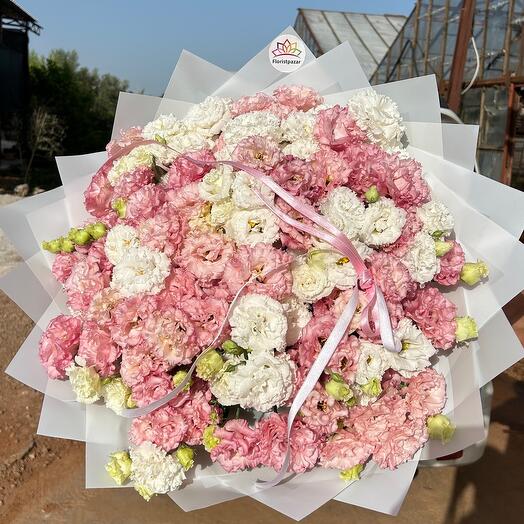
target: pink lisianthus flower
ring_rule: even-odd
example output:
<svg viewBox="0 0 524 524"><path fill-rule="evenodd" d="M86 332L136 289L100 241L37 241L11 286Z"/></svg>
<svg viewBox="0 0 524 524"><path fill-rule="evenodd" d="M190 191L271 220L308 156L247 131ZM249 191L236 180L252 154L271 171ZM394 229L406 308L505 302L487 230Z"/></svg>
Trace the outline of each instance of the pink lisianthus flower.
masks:
<svg viewBox="0 0 524 524"><path fill-rule="evenodd" d="M323 468L333 468L342 470L349 469L359 464L364 464L372 454L374 449L374 445L366 440L365 436L356 434L352 431L343 428L327 440L320 450L320 463Z"/></svg>
<svg viewBox="0 0 524 524"><path fill-rule="evenodd" d="M154 173L151 168L144 166L139 166L134 171L125 173L119 177L115 186L114 187L114 199L119 198L127 198L143 187L152 183L154 178Z"/></svg>
<svg viewBox="0 0 524 524"><path fill-rule="evenodd" d="M88 248L86 257L73 266L71 273L64 284L64 286L68 299L68 304L74 311L86 311L96 293L109 286L111 275L112 266L105 255L104 248L104 240L100 240L95 242Z"/></svg>
<svg viewBox="0 0 524 524"><path fill-rule="evenodd" d="M138 227L138 234L140 245L163 252L171 258L175 255L185 235L187 227L187 223L181 220L175 206L171 202L166 202L152 217L145 220Z"/></svg>
<svg viewBox="0 0 524 524"><path fill-rule="evenodd" d="M337 318L333 313L327 313L321 316L315 315L303 329L301 338L297 344L298 358L299 364L309 369L314 362L324 343L327 339L334 328Z"/></svg>
<svg viewBox="0 0 524 524"><path fill-rule="evenodd" d="M59 253L55 256L52 267L52 272L54 276L60 283L64 284L67 280L71 274L75 265L86 257L83 254L77 251L73 251L72 253Z"/></svg>
<svg viewBox="0 0 524 524"><path fill-rule="evenodd" d="M94 367L103 378L114 374L116 367L115 362L119 357L121 353L121 348L114 344L109 333L105 330L99 327L96 322L90 321L86 321L83 326L82 332L80 336L78 354L84 360L87 367Z"/></svg>
<svg viewBox="0 0 524 524"><path fill-rule="evenodd" d="M199 299L203 297L203 292L198 284L195 276L191 273L181 268L174 268L166 279L164 289L156 296L160 308L175 307L180 307L183 309L186 302L194 299L195 297Z"/></svg>
<svg viewBox="0 0 524 524"><path fill-rule="evenodd" d="M39 342L39 355L40 361L46 370L49 377L53 379L63 379L66 377L65 370L73 361L78 349L82 324L80 318L69 316L59 315L50 322L43 334Z"/></svg>
<svg viewBox="0 0 524 524"><path fill-rule="evenodd" d="M283 105L301 111L307 111L323 103L323 97L312 88L300 85L283 85L278 87L273 91L273 95L278 102Z"/></svg>
<svg viewBox="0 0 524 524"><path fill-rule="evenodd" d="M379 193L385 194L385 189L382 185L382 181L386 176L386 169L385 164L386 152L378 146L374 144L363 142L348 145L342 154L347 163L348 172L347 185L356 193L362 197L372 186L376 186Z"/></svg>
<svg viewBox="0 0 524 524"><path fill-rule="evenodd" d="M213 154L209 149L187 153L178 157L169 168L167 180L165 185L167 189L180 189L185 187L192 183L200 181L214 166L215 158ZM205 163L205 165L200 165L188 159L189 157L200 163Z"/></svg>
<svg viewBox="0 0 524 524"><path fill-rule="evenodd" d="M431 197L429 187L422 177L422 168L419 162L413 159L401 159L393 158L389 163L384 183L387 188L388 195L392 198L396 206L406 209L413 207L417 207L429 201Z"/></svg>
<svg viewBox="0 0 524 524"><path fill-rule="evenodd" d="M311 235L303 232L279 219L280 239L283 245L290 249L301 250L306 251L312 244L312 240ZM277 197L275 201L276 206L292 218L300 222L307 224L312 225L312 222L306 218L279 197ZM311 204L305 197L297 197L309 206Z"/></svg>
<svg viewBox="0 0 524 524"><path fill-rule="evenodd" d="M212 396L207 386L198 387L195 383L191 387L189 400L182 406L181 411L186 421L187 429L184 441L190 445L198 445L202 444L203 431L209 425L213 423L212 418L213 414L218 412L210 403Z"/></svg>
<svg viewBox="0 0 524 524"><path fill-rule="evenodd" d="M120 374L123 380L128 386L132 387L144 382L147 376L160 374L169 370L170 368L169 364L155 355L152 349L145 344L137 346L130 346L123 349L121 366L120 370Z"/></svg>
<svg viewBox="0 0 524 524"><path fill-rule="evenodd" d="M177 210L181 218L187 220L196 216L200 213L205 203L205 201L201 199L199 192L199 182L194 182L179 189L168 191L166 195L166 201L170 202Z"/></svg>
<svg viewBox="0 0 524 524"><path fill-rule="evenodd" d="M311 161L314 177L313 179L315 188L307 193L308 198L315 202L320 198L328 191L332 188L347 184L350 172L349 167L345 159L336 152L328 148L323 147L313 155Z"/></svg>
<svg viewBox="0 0 524 524"><path fill-rule="evenodd" d="M258 431L250 427L245 419L233 419L226 422L223 427L217 427L213 435L221 440L217 446L212 449L210 455L212 460L219 463L228 473L258 466L260 461L258 445L259 439Z"/></svg>
<svg viewBox="0 0 524 524"><path fill-rule="evenodd" d="M359 339L353 335L346 340L340 343L335 351L328 364L327 368L332 372L339 373L348 384L352 384L354 381L358 360L360 353L360 346Z"/></svg>
<svg viewBox="0 0 524 524"><path fill-rule="evenodd" d="M337 431L338 427L338 422L348 416L348 409L341 403L335 400L333 397L329 396L321 385L318 382L313 390L309 395L300 410L302 416L301 420L310 428L322 435L328 435Z"/></svg>
<svg viewBox="0 0 524 524"><path fill-rule="evenodd" d="M366 135L358 126L354 119L348 111L347 107L343 108L336 104L334 107L319 111L317 115L314 131L314 135L320 144L336 149L343 149L348 144L368 141Z"/></svg>
<svg viewBox="0 0 524 524"><path fill-rule="evenodd" d="M298 195L305 194L309 192L314 179L314 174L310 163L300 159L287 155L280 164L279 164L271 171L270 176L285 190L294 195Z"/></svg>
<svg viewBox="0 0 524 524"><path fill-rule="evenodd" d="M235 117L248 112L269 110L275 103L274 98L264 93L257 93L254 95L248 96L244 96L233 102L230 110L232 117Z"/></svg>
<svg viewBox="0 0 524 524"><path fill-rule="evenodd" d="M286 455L287 415L272 413L257 423L257 430L259 437L260 461L261 465L273 468L278 471L282 466ZM317 433L297 419L293 424L290 440L291 453L290 470L296 473L301 473L315 466L319 453L319 437Z"/></svg>
<svg viewBox="0 0 524 524"><path fill-rule="evenodd" d="M107 172L110 170L111 166L110 166L103 170L99 170L93 177L88 187L84 193L84 205L89 214L98 218L103 218L108 214L112 212L111 203L114 198L114 190L107 177Z"/></svg>
<svg viewBox="0 0 524 524"><path fill-rule="evenodd" d="M460 275L465 262L465 254L460 244L453 240L453 246L451 250L443 256L439 258L440 262L440 269L439 273L435 275L434 280L438 283L445 286L451 286L456 284L460 279Z"/></svg>
<svg viewBox="0 0 524 524"><path fill-rule="evenodd" d="M201 348L198 344L197 334L195 325L184 311L175 307L168 307L160 311L156 311L146 318L144 322L143 335L147 345L153 348L158 358L166 361L172 366L179 364L186 364L190 363L193 357L200 352Z"/></svg>
<svg viewBox="0 0 524 524"><path fill-rule="evenodd" d="M188 425L182 412L168 404L142 417L134 419L129 430L129 439L132 444L139 445L143 442L148 441L153 443L168 452L177 448L180 443L184 441L186 433L188 429Z"/></svg>
<svg viewBox="0 0 524 524"><path fill-rule="evenodd" d="M378 464L380 468L396 469L399 465L411 459L427 440L428 435L424 419L412 419L408 418L401 426L396 426L389 429L382 437L381 441L375 448L373 455L373 460Z"/></svg>
<svg viewBox="0 0 524 524"><path fill-rule="evenodd" d="M441 412L446 402L446 383L444 377L432 368L427 368L409 380L405 397L411 416L424 420L428 417Z"/></svg>
<svg viewBox="0 0 524 524"><path fill-rule="evenodd" d="M400 237L393 243L382 247L383 251L394 254L395 256L400 258L406 254L416 234L422 230L422 223L416 213L416 208L412 208L407 210L406 221Z"/></svg>
<svg viewBox="0 0 524 524"><path fill-rule="evenodd" d="M165 396L173 389L172 382L172 377L166 373L160 371L147 375L143 381L131 386L132 393L131 396L132 400L140 407L146 406L159 399Z"/></svg>
<svg viewBox="0 0 524 524"><path fill-rule="evenodd" d="M280 249L275 248L270 245L259 243L252 247L248 246L240 246L237 251L229 260L225 266L222 279L227 286L231 295L235 295L242 285L249 280L253 274L258 275L257 279L247 288L246 292L253 293L266 294L277 300L291 294L292 278L289 266L293 259L292 255Z"/></svg>
<svg viewBox="0 0 524 524"><path fill-rule="evenodd" d="M165 190L160 186L156 184L149 184L142 187L130 195L126 203L126 211L125 220L131 224L138 224L147 219L154 217L160 208L164 203L166 197L165 194Z"/></svg>
<svg viewBox="0 0 524 524"><path fill-rule="evenodd" d="M195 325L196 344L200 347L206 347L213 341L226 317L229 308L229 304L227 300L208 296L202 299L195 298L186 300L181 306Z"/></svg>
<svg viewBox="0 0 524 524"><path fill-rule="evenodd" d="M232 160L259 170L269 171L280 161L281 153L277 143L267 137L257 136L251 136L241 140L233 151Z"/></svg>
<svg viewBox="0 0 524 524"><path fill-rule="evenodd" d="M121 299L120 293L112 288L105 288L94 295L85 314L85 319L91 321L95 322L100 326L109 328L112 326L113 318L113 310Z"/></svg>
<svg viewBox="0 0 524 524"><path fill-rule="evenodd" d="M190 272L204 282L221 278L227 263L234 253L234 248L233 243L227 240L223 235L216 233L199 233L197 232L185 238L180 251L180 255L177 258L177 263L183 268Z"/></svg>
<svg viewBox="0 0 524 524"><path fill-rule="evenodd" d="M382 252L375 252L370 259L370 268L376 284L380 287L386 300L394 303L398 303L405 299L409 294L414 292L416 285L410 276L406 267L394 256L390 254Z"/></svg>
<svg viewBox="0 0 524 524"><path fill-rule="evenodd" d="M403 305L406 316L412 319L436 348L449 349L454 346L455 342L457 307L442 294L438 289L431 287L426 287L421 289L417 290L413 298L403 301Z"/></svg>
<svg viewBox="0 0 524 524"><path fill-rule="evenodd" d="M139 127L132 127L124 130L120 130L119 138L111 140L107 145L106 148L109 157L113 156L119 153L124 148L134 142L142 139L142 129Z"/></svg>

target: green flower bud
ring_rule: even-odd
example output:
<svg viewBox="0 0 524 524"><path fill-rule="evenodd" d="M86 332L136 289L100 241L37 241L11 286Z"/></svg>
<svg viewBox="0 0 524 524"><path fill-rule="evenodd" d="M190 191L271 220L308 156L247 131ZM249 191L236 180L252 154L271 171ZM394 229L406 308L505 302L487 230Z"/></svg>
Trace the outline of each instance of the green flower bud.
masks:
<svg viewBox="0 0 524 524"><path fill-rule="evenodd" d="M214 436L214 432L216 428L216 425L210 425L204 428L202 441L206 451L209 452L214 448L220 443L220 439Z"/></svg>
<svg viewBox="0 0 524 524"><path fill-rule="evenodd" d="M447 416L440 414L436 414L438 415L428 417L426 423L428 429L428 433L430 438L436 440L441 440L443 444L449 442L453 436L456 428L451 422Z"/></svg>
<svg viewBox="0 0 524 524"><path fill-rule="evenodd" d="M439 230L435 231L430 235L435 239L433 240L439 240L444 234L444 232Z"/></svg>
<svg viewBox="0 0 524 524"><path fill-rule="evenodd" d="M136 402L133 400L132 395L130 395L127 400L126 405L127 408L130 409L136 408L137 406Z"/></svg>
<svg viewBox="0 0 524 524"><path fill-rule="evenodd" d="M231 340L227 340L222 344L222 348L226 353L238 356L244 353L244 349Z"/></svg>
<svg viewBox="0 0 524 524"><path fill-rule="evenodd" d="M364 468L363 464L358 464L353 467L342 471L341 471L339 475L341 479L347 482L358 480L360 479L360 474Z"/></svg>
<svg viewBox="0 0 524 524"><path fill-rule="evenodd" d="M377 378L373 378L366 384L362 386L361 387L362 392L367 395L371 397L376 397L380 394L382 390L380 382L381 381Z"/></svg>
<svg viewBox="0 0 524 524"><path fill-rule="evenodd" d="M154 494L153 492L144 486L140 485L135 485L134 487L137 492L148 502L149 502L151 498Z"/></svg>
<svg viewBox="0 0 524 524"><path fill-rule="evenodd" d="M196 373L198 377L208 381L210 380L222 369L224 362L220 354L215 350L210 350L205 354L197 364L196 369Z"/></svg>
<svg viewBox="0 0 524 524"><path fill-rule="evenodd" d="M92 238L88 232L84 229L76 229L74 233L75 234L69 234L68 236L69 240L73 241L75 244L80 245L85 245L92 241Z"/></svg>
<svg viewBox="0 0 524 524"><path fill-rule="evenodd" d="M437 257L441 257L448 253L453 247L453 242L449 241L447 241L435 240L435 250Z"/></svg>
<svg viewBox="0 0 524 524"><path fill-rule="evenodd" d="M194 464L194 453L193 449L188 446L184 445L180 445L176 451L176 456L180 463L184 469L186 471L192 468Z"/></svg>
<svg viewBox="0 0 524 524"><path fill-rule="evenodd" d="M131 466L132 462L128 452L126 451L120 451L110 454L110 459L105 468L108 473L115 482L116 484L121 485L128 479L131 473Z"/></svg>
<svg viewBox="0 0 524 524"><path fill-rule="evenodd" d="M455 317L456 325L456 329L455 336L457 342L461 342L478 337L478 329L475 321L472 317L468 316L462 317Z"/></svg>
<svg viewBox="0 0 524 524"><path fill-rule="evenodd" d="M349 400L345 401L345 405L350 408L355 406L357 404L357 400L356 397L352 396Z"/></svg>
<svg viewBox="0 0 524 524"><path fill-rule="evenodd" d="M186 376L187 376L188 372L184 370L180 370L175 373L175 374L172 379L173 386L176 387L180 385ZM189 391L192 384L192 378L186 385L183 389L183 391Z"/></svg>
<svg viewBox="0 0 524 524"><path fill-rule="evenodd" d="M68 239L73 241L76 234L78 233L79 229L77 228L71 228L68 233L67 237Z"/></svg>
<svg viewBox="0 0 524 524"><path fill-rule="evenodd" d="M337 379L332 377L324 386L326 393L332 397L336 400L341 401L346 401L350 399L353 395L352 391L346 383Z"/></svg>
<svg viewBox="0 0 524 524"><path fill-rule="evenodd" d="M89 224L85 229L94 240L97 240L103 237L107 233L107 229L104 223L100 222L97 222L93 224Z"/></svg>
<svg viewBox="0 0 524 524"><path fill-rule="evenodd" d="M119 218L125 218L126 214L126 203L125 199L121 198L119 198L112 202L112 209L115 210Z"/></svg>
<svg viewBox="0 0 524 524"><path fill-rule="evenodd" d="M72 253L75 249L75 245L73 241L67 238L61 238L60 241L61 251L68 253Z"/></svg>
<svg viewBox="0 0 524 524"><path fill-rule="evenodd" d="M373 203L377 202L380 198L380 195L375 185L372 185L364 194L365 198L368 203Z"/></svg>
<svg viewBox="0 0 524 524"><path fill-rule="evenodd" d="M486 278L489 274L489 268L485 263L481 261L477 261L476 263L470 262L466 262L462 268L460 277L462 281L471 286L475 285L482 279Z"/></svg>
<svg viewBox="0 0 524 524"><path fill-rule="evenodd" d="M61 252L61 243L60 239L53 239L55 240L47 241L43 241L41 245L42 249L46 250L54 254Z"/></svg>

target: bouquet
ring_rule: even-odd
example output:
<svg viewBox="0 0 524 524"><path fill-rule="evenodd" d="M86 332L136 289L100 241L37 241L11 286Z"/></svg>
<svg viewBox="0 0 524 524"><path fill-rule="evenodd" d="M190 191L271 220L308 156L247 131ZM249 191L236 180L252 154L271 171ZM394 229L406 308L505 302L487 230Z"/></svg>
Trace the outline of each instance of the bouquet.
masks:
<svg viewBox="0 0 524 524"><path fill-rule="evenodd" d="M95 446L97 459L86 460L97 485L133 486L144 499L167 493L186 510L211 503L184 504L184 491L226 489L228 499L247 493L298 519L330 499L386 472L406 471L409 483L423 446L432 438L434 453L444 454L458 426L458 446L475 442L480 433L460 438L460 406L466 407L484 380L476 375L473 356L480 330L496 313L490 310L476 323L467 295L482 287L500 299L488 276L500 280L500 270L482 259L483 249L458 235L464 204L439 178L432 179L425 166L440 159L413 146L414 122L405 122L395 98L369 87L323 96L317 86L294 82L292 73L276 85L234 96L221 95L219 88L192 105L164 97L155 116L120 129L89 172L64 181L65 220L40 226L35 237L43 242L36 257L47 262L59 286L46 280L41 286L50 298L39 321L38 342L31 336L31 359L35 360L36 345L53 418L63 405L79 414L82 439ZM326 481L329 489L303 509L290 509L289 478L304 489ZM286 492L288 509L273 501L278 490ZM453 390L452 370L467 385ZM42 266L28 265L42 282ZM505 293L520 292L518 278ZM34 233L37 212L28 222ZM77 211L80 194L86 211Z"/></svg>

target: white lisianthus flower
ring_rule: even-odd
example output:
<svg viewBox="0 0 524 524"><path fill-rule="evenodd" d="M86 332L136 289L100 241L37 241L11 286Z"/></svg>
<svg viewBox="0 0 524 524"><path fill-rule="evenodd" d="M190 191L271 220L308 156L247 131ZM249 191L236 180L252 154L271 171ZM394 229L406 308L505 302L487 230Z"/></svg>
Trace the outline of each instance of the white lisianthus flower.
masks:
<svg viewBox="0 0 524 524"><path fill-rule="evenodd" d="M291 155L299 159L306 160L310 160L313 155L320 149L318 142L311 139L300 139L287 144L282 150L283 155Z"/></svg>
<svg viewBox="0 0 524 524"><path fill-rule="evenodd" d="M144 488L150 494L164 494L178 489L182 484L186 477L184 469L178 460L174 455L168 455L163 449L148 441L144 441L138 446L131 446L129 452L130 457L132 462L131 467L131 479L137 487Z"/></svg>
<svg viewBox="0 0 524 524"><path fill-rule="evenodd" d="M280 127L280 119L272 113L267 111L255 111L242 114L228 121L224 128L222 136L226 144L237 144L243 139L252 136L258 136L273 138L277 143L281 141L281 137L282 131Z"/></svg>
<svg viewBox="0 0 524 524"><path fill-rule="evenodd" d="M221 149L214 152L214 155L217 161L227 161L232 160L232 157L233 153L237 146L237 144L225 144Z"/></svg>
<svg viewBox="0 0 524 524"><path fill-rule="evenodd" d="M329 280L327 272L324 267L317 265L311 265L304 261L294 261L291 270L293 279L292 292L301 300L308 303L313 303L331 293L333 286Z"/></svg>
<svg viewBox="0 0 524 524"><path fill-rule="evenodd" d="M214 145L214 141L211 139L206 137L200 133L195 131L191 131L167 137L167 145L176 151L175 156L189 152L199 151L203 149L212 149Z"/></svg>
<svg viewBox="0 0 524 524"><path fill-rule="evenodd" d="M331 190L327 196L320 204L320 210L322 214L326 216L333 225L339 229L351 240L358 238L360 232L364 221L365 206L353 191L347 187L342 186Z"/></svg>
<svg viewBox="0 0 524 524"><path fill-rule="evenodd" d="M171 265L168 257L164 253L145 247L133 247L126 252L119 263L114 266L110 287L120 292L123 296L127 297L137 295L142 293L155 294L161 291L164 286L164 280L170 274Z"/></svg>
<svg viewBox="0 0 524 524"><path fill-rule="evenodd" d="M204 101L193 106L189 111L184 119L184 122L188 128L209 137L219 134L225 125L231 118L230 113L231 99L209 96Z"/></svg>
<svg viewBox="0 0 524 524"><path fill-rule="evenodd" d="M372 343L361 339L360 346L360 351L355 378L356 384L363 386L367 384L373 379L381 379L385 371L391 367L391 353L381 345Z"/></svg>
<svg viewBox="0 0 524 524"><path fill-rule="evenodd" d="M210 170L203 178L199 184L199 193L202 199L211 202L218 202L229 197L231 187L233 180L233 171L231 166L222 164Z"/></svg>
<svg viewBox="0 0 524 524"><path fill-rule="evenodd" d="M211 385L211 391L221 405L239 405L245 409L254 409L261 412L269 411L273 407L283 405L289 398L292 393L295 375L294 370L294 364L286 353L281 353L274 355L272 351L259 351L250 353L247 359L237 359L235 364L231 364L232 360L225 363L215 382Z"/></svg>
<svg viewBox="0 0 524 524"><path fill-rule="evenodd" d="M187 132L185 125L176 117L172 114L165 114L167 115L162 115L158 118L148 123L142 130L142 135L145 139L154 140L158 138L166 139L170 136L182 133Z"/></svg>
<svg viewBox="0 0 524 524"><path fill-rule="evenodd" d="M259 209L234 211L231 217L225 226L226 231L226 235L240 245L248 245L253 246L259 243L265 243L272 244L279 238L279 228L276 216L268 209L263 208Z"/></svg>
<svg viewBox="0 0 524 524"><path fill-rule="evenodd" d="M407 268L413 280L420 284L423 284L432 280L435 275L440 271L440 261L436 254L434 239L428 234L421 231L415 235L410 245L408 250L401 260Z"/></svg>
<svg viewBox="0 0 524 524"><path fill-rule="evenodd" d="M286 346L292 346L300 339L303 328L308 324L312 317L312 313L307 305L296 297L294 296L288 298L283 301L284 310L287 320L288 327L286 335Z"/></svg>
<svg viewBox="0 0 524 524"><path fill-rule="evenodd" d="M382 198L378 201L368 205L365 211L361 235L361 240L368 245L375 246L380 246L390 244L396 241L400 236L406 220L406 213L403 209L395 207L393 200L386 198Z"/></svg>
<svg viewBox="0 0 524 524"><path fill-rule="evenodd" d="M395 334L402 344L402 350L398 353L391 353L391 368L397 371L403 376L408 378L430 366L430 357L435 354L436 350L431 343L412 321L408 318L404 318L399 321Z"/></svg>
<svg viewBox="0 0 524 524"><path fill-rule="evenodd" d="M342 290L350 289L355 286L357 278L355 269L348 258L335 251L327 244L320 242L316 242L315 247L309 250L307 254L307 263L311 266L317 266L326 272L328 280L332 288L336 287Z"/></svg>
<svg viewBox="0 0 524 524"><path fill-rule="evenodd" d="M229 320L231 328L231 339L241 347L255 351L261 351L274 349L280 351L285 349L286 345L287 320L283 305L266 295L252 294L245 294L233 310Z"/></svg>
<svg viewBox="0 0 524 524"><path fill-rule="evenodd" d="M129 398L131 394L131 389L125 384L121 378L115 378L104 382L102 392L106 407L118 414L122 413L124 409L126 409Z"/></svg>
<svg viewBox="0 0 524 524"><path fill-rule="evenodd" d="M117 224L108 232L105 243L104 248L105 253L109 261L114 265L118 264L129 250L130 249L139 245L139 241L137 231L134 227L122 224Z"/></svg>
<svg viewBox="0 0 524 524"><path fill-rule="evenodd" d="M222 226L229 221L233 213L236 209L231 199L225 199L219 202L214 202L211 207L209 219L212 226Z"/></svg>
<svg viewBox="0 0 524 524"><path fill-rule="evenodd" d="M263 203L253 190L254 189L260 193L265 198L271 202L274 200L274 193L266 186L249 174L243 171L239 171L235 173L235 177L231 185L232 193L232 199L235 206L241 209L255 209L260 208Z"/></svg>
<svg viewBox="0 0 524 524"><path fill-rule="evenodd" d="M422 230L431 235L444 236L448 236L454 228L454 217L446 206L441 201L433 200L426 203L417 209L417 217L422 221Z"/></svg>
<svg viewBox="0 0 524 524"><path fill-rule="evenodd" d="M282 137L283 141L292 142L299 140L313 140L313 133L316 121L316 114L308 112L297 111L292 113L284 120L283 120L281 125L282 129Z"/></svg>
<svg viewBox="0 0 524 524"><path fill-rule="evenodd" d="M347 105L350 112L354 117L360 128L365 131L369 140L379 145L388 150L392 148L399 147L405 131L397 104L390 97L378 93L372 88L366 88L355 92L351 97Z"/></svg>
<svg viewBox="0 0 524 524"><path fill-rule="evenodd" d="M66 370L66 374L68 377L72 388L78 402L87 404L91 404L99 400L102 395L102 382L100 377L93 367L76 366L73 362Z"/></svg>
<svg viewBox="0 0 524 524"><path fill-rule="evenodd" d="M371 257L374 252L372 248L368 246L364 243L358 240L352 240L352 243L362 259L366 261L367 260Z"/></svg>

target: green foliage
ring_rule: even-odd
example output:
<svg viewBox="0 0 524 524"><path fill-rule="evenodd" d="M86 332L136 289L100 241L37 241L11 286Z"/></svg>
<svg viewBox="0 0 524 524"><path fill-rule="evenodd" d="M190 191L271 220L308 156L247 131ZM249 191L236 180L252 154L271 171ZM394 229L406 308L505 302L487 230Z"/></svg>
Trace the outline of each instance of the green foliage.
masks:
<svg viewBox="0 0 524 524"><path fill-rule="evenodd" d="M52 50L47 58L31 52L29 64L31 83L32 103L33 107L43 107L58 118L65 131L65 136L62 143L63 153L67 155L87 153L103 149L110 138L114 114L119 92L128 90L128 83L108 74L100 75L97 70L90 70L84 67L80 67L76 51Z"/></svg>

